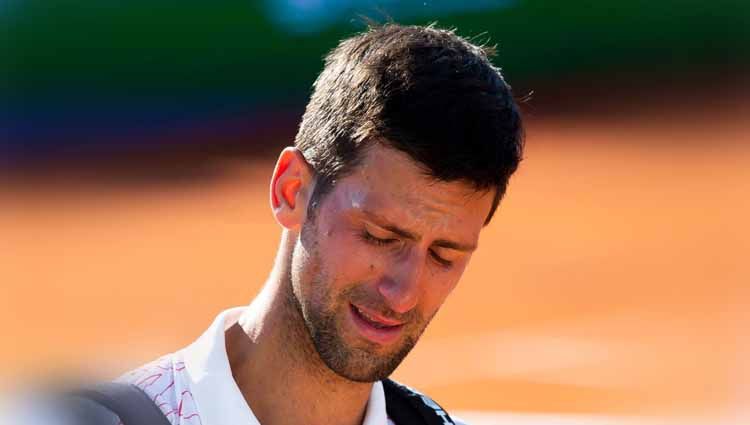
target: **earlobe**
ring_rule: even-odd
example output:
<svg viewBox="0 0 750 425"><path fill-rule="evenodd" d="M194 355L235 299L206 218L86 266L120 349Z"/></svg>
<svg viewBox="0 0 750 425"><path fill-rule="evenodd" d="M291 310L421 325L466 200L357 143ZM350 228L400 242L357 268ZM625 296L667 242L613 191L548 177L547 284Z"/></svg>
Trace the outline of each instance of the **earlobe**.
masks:
<svg viewBox="0 0 750 425"><path fill-rule="evenodd" d="M270 198L272 210L277 221L285 228L292 229L301 225L306 215L307 197L313 178L312 168L298 149L289 146L281 152L272 176L270 188Z"/></svg>

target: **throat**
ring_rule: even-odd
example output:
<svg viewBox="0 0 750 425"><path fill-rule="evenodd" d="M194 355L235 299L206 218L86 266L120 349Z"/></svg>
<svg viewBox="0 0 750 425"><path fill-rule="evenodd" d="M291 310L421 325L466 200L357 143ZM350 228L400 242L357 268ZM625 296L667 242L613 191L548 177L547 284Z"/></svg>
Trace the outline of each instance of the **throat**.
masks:
<svg viewBox="0 0 750 425"><path fill-rule="evenodd" d="M261 309L265 317L246 317L226 330L226 346L228 358L233 377L246 402L260 423L266 425L300 424L361 425L374 384L354 382L338 376L325 366L313 346L301 317L294 318L294 312L276 310L277 315L271 314L274 309ZM258 328L248 325L262 319L263 331L255 334L251 331Z"/></svg>

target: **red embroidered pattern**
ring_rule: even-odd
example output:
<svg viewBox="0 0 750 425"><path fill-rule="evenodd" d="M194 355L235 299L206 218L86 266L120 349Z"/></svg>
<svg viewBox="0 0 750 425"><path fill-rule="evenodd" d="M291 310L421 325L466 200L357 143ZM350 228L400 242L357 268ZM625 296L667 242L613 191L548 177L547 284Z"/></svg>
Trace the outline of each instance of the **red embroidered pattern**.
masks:
<svg viewBox="0 0 750 425"><path fill-rule="evenodd" d="M202 425L202 421L192 394L188 387L189 380L186 375L184 362L175 360L175 353L160 358L122 376L117 381L131 383L137 386L150 396L154 402L165 415L172 425ZM122 425L121 421L118 425Z"/></svg>

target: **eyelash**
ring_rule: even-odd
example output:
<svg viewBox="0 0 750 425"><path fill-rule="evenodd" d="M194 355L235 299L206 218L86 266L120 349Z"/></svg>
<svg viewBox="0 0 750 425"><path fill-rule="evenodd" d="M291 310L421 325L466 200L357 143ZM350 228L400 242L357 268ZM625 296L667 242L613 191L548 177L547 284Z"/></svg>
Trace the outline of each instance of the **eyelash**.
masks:
<svg viewBox="0 0 750 425"><path fill-rule="evenodd" d="M378 238L366 231L363 231L361 235L362 239L366 242L378 246L387 246L392 244L398 241L397 239L386 239ZM438 255L432 250L430 250L430 254L435 261L440 265L446 268L452 267L453 262L449 260L444 259Z"/></svg>
<svg viewBox="0 0 750 425"><path fill-rule="evenodd" d="M363 240L369 243L379 246L386 246L391 244L397 241L396 239L384 239L378 238L366 231L363 231L361 235Z"/></svg>
<svg viewBox="0 0 750 425"><path fill-rule="evenodd" d="M453 263L453 262L445 259L436 254L434 251L430 250L430 252L434 260L440 265L446 268L452 267Z"/></svg>

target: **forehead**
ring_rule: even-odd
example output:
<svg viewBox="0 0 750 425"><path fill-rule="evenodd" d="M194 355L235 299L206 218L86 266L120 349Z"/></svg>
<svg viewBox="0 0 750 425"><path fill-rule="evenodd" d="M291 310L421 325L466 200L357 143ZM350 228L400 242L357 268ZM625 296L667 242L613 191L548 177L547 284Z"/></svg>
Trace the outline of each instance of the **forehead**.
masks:
<svg viewBox="0 0 750 425"><path fill-rule="evenodd" d="M360 165L350 174L338 181L332 195L336 207L343 209L365 210L373 212L404 225L453 228L467 230L478 234L491 207L493 195L489 192L478 192L468 184L460 181L448 182L437 181L426 174L423 169L404 153L376 143L366 151Z"/></svg>

